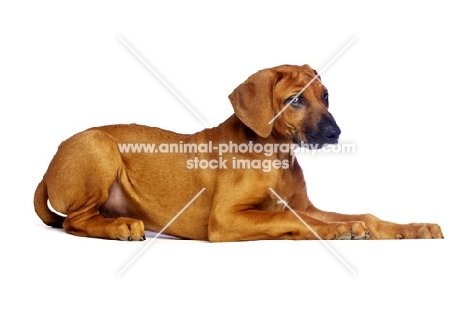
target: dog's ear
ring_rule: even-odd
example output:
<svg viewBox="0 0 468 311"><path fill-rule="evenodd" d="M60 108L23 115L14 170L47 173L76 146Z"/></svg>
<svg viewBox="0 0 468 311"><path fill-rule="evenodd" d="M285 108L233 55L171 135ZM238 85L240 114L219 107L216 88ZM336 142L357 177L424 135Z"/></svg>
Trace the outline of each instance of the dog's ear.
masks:
<svg viewBox="0 0 468 311"><path fill-rule="evenodd" d="M235 113L240 120L257 134L262 137L267 137L271 134L273 127L273 121L270 125L269 123L274 116L274 89L276 84L281 78L281 74L272 69L263 69L252 75L243 83L236 88L229 96L232 105Z"/></svg>
<svg viewBox="0 0 468 311"><path fill-rule="evenodd" d="M318 75L318 72L307 64L304 64L302 67L309 71L312 71L314 74L314 76L317 75L319 76L316 78L320 81L321 81L321 79L320 75Z"/></svg>

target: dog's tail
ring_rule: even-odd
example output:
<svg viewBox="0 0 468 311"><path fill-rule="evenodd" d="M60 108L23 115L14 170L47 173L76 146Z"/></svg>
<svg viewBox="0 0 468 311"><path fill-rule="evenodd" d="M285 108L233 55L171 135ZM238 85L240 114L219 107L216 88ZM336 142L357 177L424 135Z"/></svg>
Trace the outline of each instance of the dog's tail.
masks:
<svg viewBox="0 0 468 311"><path fill-rule="evenodd" d="M41 220L47 225L57 228L62 228L62 225L65 219L65 217L59 215L50 210L47 203L48 199L47 187L43 179L37 187L34 197L34 201L35 211Z"/></svg>

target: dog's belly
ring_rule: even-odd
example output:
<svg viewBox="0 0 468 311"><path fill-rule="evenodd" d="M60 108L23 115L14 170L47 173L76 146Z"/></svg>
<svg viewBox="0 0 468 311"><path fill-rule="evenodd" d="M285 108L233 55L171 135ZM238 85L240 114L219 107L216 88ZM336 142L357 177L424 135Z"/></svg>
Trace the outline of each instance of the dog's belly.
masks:
<svg viewBox="0 0 468 311"><path fill-rule="evenodd" d="M112 218L119 217L128 216L128 210L129 206L124 193L117 181L115 181L112 185L109 190L109 195L107 200L103 203L99 209L100 214L106 217Z"/></svg>

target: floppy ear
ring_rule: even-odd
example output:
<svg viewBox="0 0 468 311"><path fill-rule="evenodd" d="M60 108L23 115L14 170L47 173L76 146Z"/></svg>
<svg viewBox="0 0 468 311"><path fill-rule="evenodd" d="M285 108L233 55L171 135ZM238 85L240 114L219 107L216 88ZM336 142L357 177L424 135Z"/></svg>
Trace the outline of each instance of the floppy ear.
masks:
<svg viewBox="0 0 468 311"><path fill-rule="evenodd" d="M273 127L273 122L270 124L267 123L274 117L274 87L281 77L279 73L271 69L265 69L259 71L251 76L243 83L236 88L229 96L232 105L235 113L240 120L257 134L262 137L267 137L271 134Z"/></svg>
<svg viewBox="0 0 468 311"><path fill-rule="evenodd" d="M317 78L320 82L321 80L320 74L319 76L318 73L318 72L307 64L303 64L305 65L301 66L307 70L311 71L315 74L314 75L318 75L318 77Z"/></svg>

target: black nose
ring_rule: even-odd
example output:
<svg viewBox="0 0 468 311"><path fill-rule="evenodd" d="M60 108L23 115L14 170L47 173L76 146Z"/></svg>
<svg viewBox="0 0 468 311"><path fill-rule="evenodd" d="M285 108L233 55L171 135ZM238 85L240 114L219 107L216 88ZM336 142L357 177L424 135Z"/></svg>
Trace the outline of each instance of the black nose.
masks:
<svg viewBox="0 0 468 311"><path fill-rule="evenodd" d="M341 132L340 128L335 124L328 124L322 129L323 137L329 142L336 142L338 139Z"/></svg>

